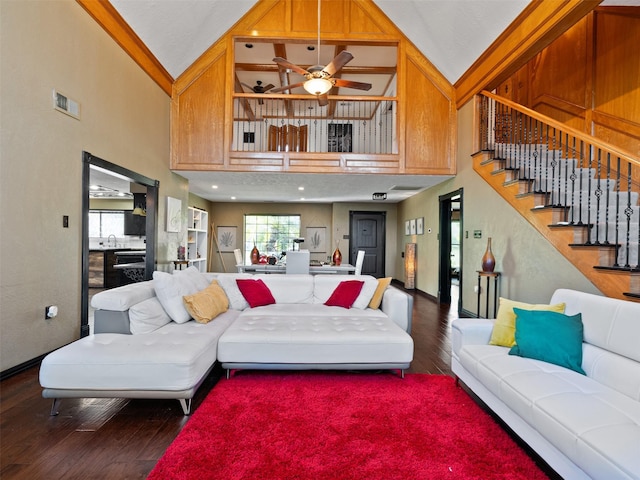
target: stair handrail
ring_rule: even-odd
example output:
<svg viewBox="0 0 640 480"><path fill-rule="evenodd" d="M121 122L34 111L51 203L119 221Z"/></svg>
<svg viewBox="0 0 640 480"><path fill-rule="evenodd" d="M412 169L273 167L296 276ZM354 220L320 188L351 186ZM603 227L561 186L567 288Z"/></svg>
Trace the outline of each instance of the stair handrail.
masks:
<svg viewBox="0 0 640 480"><path fill-rule="evenodd" d="M581 140L588 144L609 152L613 155L634 165L640 168L640 159L632 153L592 136L588 134L526 107L500 96L485 90L480 94L492 99L495 101L527 115L541 122L571 135L577 139Z"/></svg>

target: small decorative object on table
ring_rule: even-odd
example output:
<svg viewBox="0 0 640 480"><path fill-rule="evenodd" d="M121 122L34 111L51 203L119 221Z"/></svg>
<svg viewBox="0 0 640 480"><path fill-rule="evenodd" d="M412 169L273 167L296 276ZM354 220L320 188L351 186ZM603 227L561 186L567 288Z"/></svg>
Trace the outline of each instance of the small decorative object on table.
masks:
<svg viewBox="0 0 640 480"><path fill-rule="evenodd" d="M342 261L342 255L339 249L339 241L340 240L336 241L336 248L333 254L332 259L333 264L337 266L340 266Z"/></svg>
<svg viewBox="0 0 640 480"><path fill-rule="evenodd" d="M179 246L177 250L177 259L180 260L185 260L185 247L183 246Z"/></svg>
<svg viewBox="0 0 640 480"><path fill-rule="evenodd" d="M482 272L493 272L495 268L495 258L492 252L491 247L491 237L488 237L487 248L482 258Z"/></svg>
<svg viewBox="0 0 640 480"><path fill-rule="evenodd" d="M260 255L258 250L256 246L254 245L253 250L252 248L250 257L251 261L251 264L257 264L259 263Z"/></svg>

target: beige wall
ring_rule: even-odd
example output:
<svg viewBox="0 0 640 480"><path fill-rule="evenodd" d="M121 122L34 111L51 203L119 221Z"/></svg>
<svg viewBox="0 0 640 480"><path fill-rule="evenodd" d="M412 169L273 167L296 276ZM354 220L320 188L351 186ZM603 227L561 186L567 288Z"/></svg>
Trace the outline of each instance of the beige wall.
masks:
<svg viewBox="0 0 640 480"><path fill-rule="evenodd" d="M394 266L393 259L397 251L397 245L395 229L396 217L396 204L357 204L351 203L319 204L289 203L285 204L269 203L212 203L212 218L215 226L238 226L238 248L243 248L243 214L301 214L301 236L306 236L306 227L327 227L328 252L324 253L313 253L310 258L321 261L327 261L327 256L331 255L336 245L336 239L340 239L339 247L343 255L344 262L348 261L349 239L343 239L343 235L349 235L349 211L383 211L387 212L386 251L386 276L394 276ZM218 271L234 271L235 263L233 253L223 253L221 258L214 246L214 253L211 263L211 271Z"/></svg>
<svg viewBox="0 0 640 480"><path fill-rule="evenodd" d="M170 100L75 1L4 1L0 2L1 135L0 150L0 209L2 217L0 236L0 370L4 371L79 338L80 328L81 255L81 182L83 149L106 160L160 181L158 260L162 269L178 245L186 236L186 221L184 234L168 234L165 229L164 210L166 195L182 199L186 215L188 183L168 170ZM77 120L52 109L52 91L54 87L81 103L81 120ZM48 321L44 319L45 305L59 305L59 317ZM69 215L69 228L62 228L62 215Z"/></svg>
<svg viewBox="0 0 640 480"><path fill-rule="evenodd" d="M245 239L243 239L244 214L258 214L301 215L301 236L305 237L306 227L327 226L327 236L331 230L331 222L332 208L330 204L320 204L266 203L212 203L212 220L216 228L220 226L237 226L237 247L242 250ZM230 252L219 253L214 243L210 267L212 271L224 271L231 272L236 271L234 254ZM333 251L325 253L315 253L311 255L311 259L325 260Z"/></svg>
<svg viewBox="0 0 640 480"><path fill-rule="evenodd" d="M399 205L398 214L399 243L407 243L412 237L404 236L404 220L424 216L425 220L425 235L416 236L418 265L416 280L418 289L434 296L438 296L439 243L438 239L439 227L439 196L463 188L463 227L462 238L463 260L462 268L463 274L463 309L476 314L477 298L473 288L477 283L477 270L481 270L481 260L486 248L487 237L492 237L492 250L496 258L496 271L502 272L500 292L505 297L527 302L546 303L556 288L571 288L597 294L601 293L538 232L473 171L470 155L472 154L473 106L471 101L458 111L458 173L456 177L411 198ZM404 270L402 263L398 258L396 269L402 278ZM473 230L482 230L482 239L473 239ZM434 229L432 234L426 233L428 227ZM469 239L464 233L469 231Z"/></svg>

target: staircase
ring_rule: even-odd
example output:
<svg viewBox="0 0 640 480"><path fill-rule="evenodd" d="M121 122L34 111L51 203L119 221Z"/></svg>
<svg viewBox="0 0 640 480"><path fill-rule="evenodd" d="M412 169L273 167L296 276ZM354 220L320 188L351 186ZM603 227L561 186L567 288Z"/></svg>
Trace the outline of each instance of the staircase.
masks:
<svg viewBox="0 0 640 480"><path fill-rule="evenodd" d="M484 92L477 97L476 111L478 118L477 153L473 155L474 170L535 227L606 296L640 302L640 159L554 120L488 92Z"/></svg>

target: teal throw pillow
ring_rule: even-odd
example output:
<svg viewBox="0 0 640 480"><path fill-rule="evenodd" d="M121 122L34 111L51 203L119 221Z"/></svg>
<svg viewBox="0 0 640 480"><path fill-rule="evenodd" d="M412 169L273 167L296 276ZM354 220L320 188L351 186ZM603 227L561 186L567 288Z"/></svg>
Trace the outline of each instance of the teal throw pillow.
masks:
<svg viewBox="0 0 640 480"><path fill-rule="evenodd" d="M549 311L538 311L515 308L513 310L516 315L515 328L515 345L510 349L509 354L540 360L571 369L586 376L585 371L581 368L582 360L583 326L580 314L569 316L560 313Z"/></svg>

